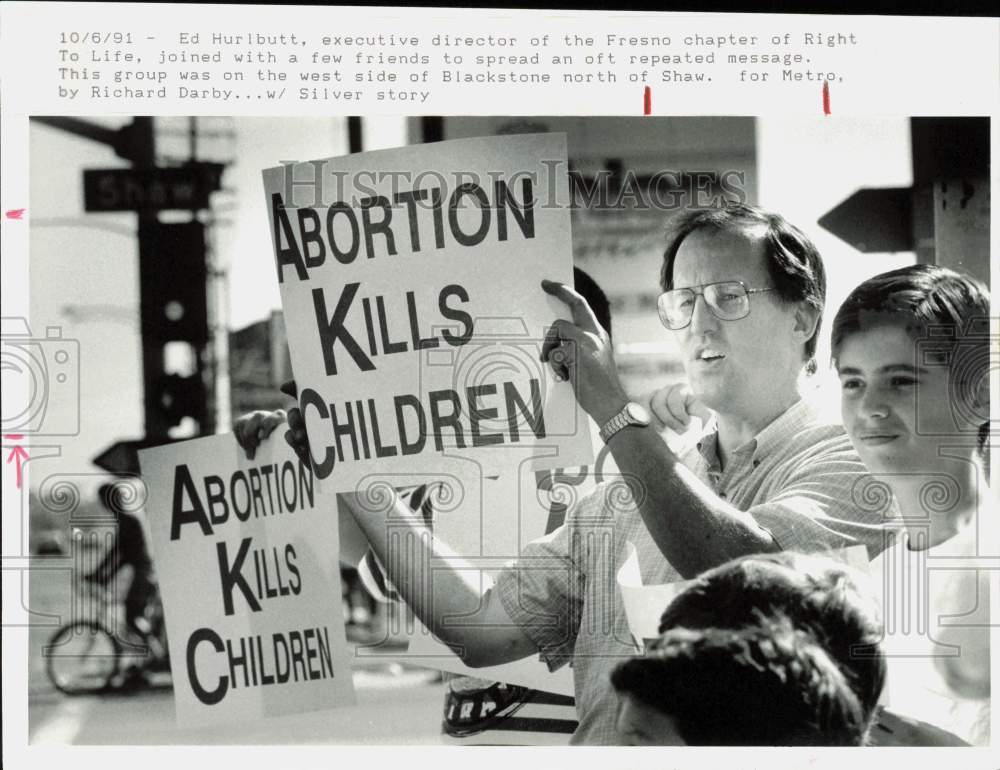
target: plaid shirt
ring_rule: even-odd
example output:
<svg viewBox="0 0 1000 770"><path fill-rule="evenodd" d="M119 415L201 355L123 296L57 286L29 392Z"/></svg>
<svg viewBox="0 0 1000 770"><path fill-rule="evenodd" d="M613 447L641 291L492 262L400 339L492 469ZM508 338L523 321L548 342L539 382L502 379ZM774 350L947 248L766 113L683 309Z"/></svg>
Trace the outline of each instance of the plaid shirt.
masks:
<svg viewBox="0 0 1000 770"><path fill-rule="evenodd" d="M606 745L617 743L615 729L617 699L610 684L610 672L617 663L636 654L615 576L626 555L626 542L635 544L644 585L683 580L662 555L644 525L624 478L601 484L570 511L563 527L525 547L518 560L501 572L495 588L512 620L535 642L545 663L553 670L568 662L573 665L579 724L571 743ZM722 470L716 452L717 433L710 431L679 459L721 498L749 514L786 550L819 551L864 543L873 557L883 546L888 499L877 486L873 495L865 469L841 426L822 422L804 401L799 401L731 456Z"/></svg>

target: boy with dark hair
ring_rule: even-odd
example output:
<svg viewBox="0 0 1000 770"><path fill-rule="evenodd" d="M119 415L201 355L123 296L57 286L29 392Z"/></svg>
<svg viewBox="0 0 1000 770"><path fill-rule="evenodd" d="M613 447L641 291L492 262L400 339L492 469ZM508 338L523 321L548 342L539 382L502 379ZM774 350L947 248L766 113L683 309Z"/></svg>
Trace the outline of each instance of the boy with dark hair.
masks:
<svg viewBox="0 0 1000 770"><path fill-rule="evenodd" d="M832 352L841 383L843 424L860 457L898 502L904 527L870 567L884 589L885 647L890 662L887 692L892 709L933 724L975 745L988 745L990 682L988 572L975 564L976 557L996 556L998 512L989 490L981 442L989 417L989 370L994 360L989 333L989 295L976 280L939 266L916 265L878 275L858 286L843 303L833 323Z"/></svg>
<svg viewBox="0 0 1000 770"><path fill-rule="evenodd" d="M624 743L642 745L855 746L864 744L868 723L858 698L835 661L809 631L799 630L790 619L780 614L769 617L759 614L757 624L731 629L671 629L660 636L645 657L635 658L619 665L612 673L611 682L621 698L616 726Z"/></svg>
<svg viewBox="0 0 1000 770"><path fill-rule="evenodd" d="M795 628L809 632L841 668L848 683L855 691L867 723L873 717L886 678L886 662L879 645L882 629L877 600L867 578L856 570L830 558L784 551L743 557L703 573L670 603L661 616L660 633L679 627L694 628L716 627L734 629L754 624L761 615L780 614L790 619Z"/></svg>

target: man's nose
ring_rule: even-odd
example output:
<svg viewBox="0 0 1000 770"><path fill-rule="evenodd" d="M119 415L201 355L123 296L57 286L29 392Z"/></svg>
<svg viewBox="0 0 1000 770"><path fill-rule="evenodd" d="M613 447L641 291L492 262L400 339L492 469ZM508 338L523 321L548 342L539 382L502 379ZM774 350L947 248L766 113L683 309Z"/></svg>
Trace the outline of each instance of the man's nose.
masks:
<svg viewBox="0 0 1000 770"><path fill-rule="evenodd" d="M717 329L719 321L709 307L703 293L695 296L690 326L691 333L697 336L704 332Z"/></svg>
<svg viewBox="0 0 1000 770"><path fill-rule="evenodd" d="M877 387L869 387L865 391L862 397L861 404L861 412L864 417L875 418L884 418L888 416L889 412L889 407L886 395L882 389Z"/></svg>

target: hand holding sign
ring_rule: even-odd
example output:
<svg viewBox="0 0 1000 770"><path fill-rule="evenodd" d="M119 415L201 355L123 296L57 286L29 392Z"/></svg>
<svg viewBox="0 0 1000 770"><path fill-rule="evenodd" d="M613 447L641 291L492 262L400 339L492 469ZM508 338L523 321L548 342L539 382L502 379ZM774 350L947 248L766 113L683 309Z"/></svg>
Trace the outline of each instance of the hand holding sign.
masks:
<svg viewBox="0 0 1000 770"><path fill-rule="evenodd" d="M289 428L283 436L301 462L310 465L309 446L305 426L300 409L296 406L287 411L279 409L272 412L260 410L237 417L233 427L234 435L238 443L244 450L248 459L254 459L255 453L260 444L267 439L278 426L287 422ZM293 379L280 386L281 392L293 398L297 398L297 386Z"/></svg>
<svg viewBox="0 0 1000 770"><path fill-rule="evenodd" d="M287 413L287 420L289 428L284 435L285 440L301 461L307 464L311 463L311 456L305 422L300 409L296 406L289 409ZM294 399L298 399L298 391L295 379L283 383L280 387L281 392Z"/></svg>
<svg viewBox="0 0 1000 770"><path fill-rule="evenodd" d="M280 409L273 412L260 410L238 417L233 426L233 431L238 443L245 451L248 459L254 459L257 447L270 435L273 429L287 420L285 411Z"/></svg>
<svg viewBox="0 0 1000 770"><path fill-rule="evenodd" d="M545 291L565 303L571 309L572 321L558 319L552 325L542 348L541 359L550 363L561 375L566 376L574 386L578 402L597 424L601 425L617 413L629 399L620 382L614 360L610 338L600 325L586 301L579 293L565 284L544 280L541 285Z"/></svg>

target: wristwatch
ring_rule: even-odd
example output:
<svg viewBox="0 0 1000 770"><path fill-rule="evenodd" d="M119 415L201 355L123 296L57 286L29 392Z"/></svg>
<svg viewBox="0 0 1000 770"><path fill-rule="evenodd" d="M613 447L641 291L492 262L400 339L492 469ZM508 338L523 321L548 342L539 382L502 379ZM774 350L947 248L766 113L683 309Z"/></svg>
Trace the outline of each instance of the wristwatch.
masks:
<svg viewBox="0 0 1000 770"><path fill-rule="evenodd" d="M606 444L612 436L629 426L644 427L650 425L651 419L648 409L635 402L628 402L618 413L606 422L599 432L600 437Z"/></svg>

